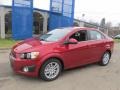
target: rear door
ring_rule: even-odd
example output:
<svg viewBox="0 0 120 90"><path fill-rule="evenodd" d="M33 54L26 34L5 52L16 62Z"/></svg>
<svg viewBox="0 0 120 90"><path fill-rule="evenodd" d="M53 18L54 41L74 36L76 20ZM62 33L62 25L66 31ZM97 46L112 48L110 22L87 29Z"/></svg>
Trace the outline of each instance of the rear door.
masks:
<svg viewBox="0 0 120 90"><path fill-rule="evenodd" d="M88 54L90 54L90 58L89 58L88 62L95 62L99 60L100 60L101 57L104 51L104 38L105 38L99 31L95 30L88 30L88 48L90 53Z"/></svg>

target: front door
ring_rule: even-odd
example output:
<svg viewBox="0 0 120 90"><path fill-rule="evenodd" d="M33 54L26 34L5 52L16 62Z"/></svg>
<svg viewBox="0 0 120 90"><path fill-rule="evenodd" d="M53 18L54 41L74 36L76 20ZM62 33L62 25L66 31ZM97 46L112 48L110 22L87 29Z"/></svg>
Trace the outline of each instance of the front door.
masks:
<svg viewBox="0 0 120 90"><path fill-rule="evenodd" d="M65 64L66 62L68 67L69 65L69 69L70 68L82 65L86 63L86 60L87 62L90 56L89 52L90 54L90 52L88 48L87 37L87 31L86 30L82 30L80 31L79 31L70 36L69 38L73 38L77 40L78 40L78 44L74 44L64 45L64 51L63 55L65 59Z"/></svg>

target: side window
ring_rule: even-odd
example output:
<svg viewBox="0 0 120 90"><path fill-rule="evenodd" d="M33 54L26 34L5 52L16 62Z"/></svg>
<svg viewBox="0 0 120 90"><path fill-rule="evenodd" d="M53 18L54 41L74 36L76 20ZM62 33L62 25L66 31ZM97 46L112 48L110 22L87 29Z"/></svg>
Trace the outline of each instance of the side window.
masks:
<svg viewBox="0 0 120 90"><path fill-rule="evenodd" d="M69 37L72 38L73 38L80 42L81 41L86 41L87 39L87 31L86 30L82 30L80 31L79 31L75 33L71 36Z"/></svg>
<svg viewBox="0 0 120 90"><path fill-rule="evenodd" d="M98 31L90 30L89 33L89 38L88 36L89 40L99 40L103 39L104 36L100 33Z"/></svg>

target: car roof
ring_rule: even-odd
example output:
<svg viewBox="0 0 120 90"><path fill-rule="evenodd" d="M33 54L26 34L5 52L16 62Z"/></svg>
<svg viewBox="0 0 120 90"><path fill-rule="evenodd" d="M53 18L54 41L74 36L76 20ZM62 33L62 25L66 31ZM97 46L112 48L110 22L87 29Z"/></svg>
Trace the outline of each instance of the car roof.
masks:
<svg viewBox="0 0 120 90"><path fill-rule="evenodd" d="M64 29L73 31L74 30L98 30L94 28L82 27L63 27L58 29Z"/></svg>

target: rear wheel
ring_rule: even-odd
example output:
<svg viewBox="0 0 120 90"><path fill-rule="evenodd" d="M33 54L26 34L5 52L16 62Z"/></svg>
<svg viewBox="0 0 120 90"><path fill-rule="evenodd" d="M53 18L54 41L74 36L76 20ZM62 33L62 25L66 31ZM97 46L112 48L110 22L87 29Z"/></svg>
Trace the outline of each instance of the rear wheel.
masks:
<svg viewBox="0 0 120 90"><path fill-rule="evenodd" d="M40 70L40 77L42 80L49 81L55 80L60 74L62 70L62 66L60 61L59 60L55 58L50 58L52 59L48 59L42 66Z"/></svg>
<svg viewBox="0 0 120 90"><path fill-rule="evenodd" d="M104 53L100 62L98 63L102 66L104 66L108 65L108 64L110 60L111 55L108 51Z"/></svg>

